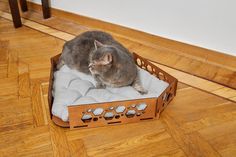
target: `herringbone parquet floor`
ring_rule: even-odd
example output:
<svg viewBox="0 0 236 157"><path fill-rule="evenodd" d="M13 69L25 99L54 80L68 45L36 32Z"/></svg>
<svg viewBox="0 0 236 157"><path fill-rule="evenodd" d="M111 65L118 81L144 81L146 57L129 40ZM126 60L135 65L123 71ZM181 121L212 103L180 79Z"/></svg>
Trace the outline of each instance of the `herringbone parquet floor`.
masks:
<svg viewBox="0 0 236 157"><path fill-rule="evenodd" d="M50 68L50 57L60 53L65 40L67 40L73 37L58 30L47 28L43 25L32 23L26 20L25 23L28 27L24 26L18 29L14 29L6 14L2 13L2 18L0 18L0 156L38 156L50 156L68 157L73 156L77 157L88 156L100 157L109 156L136 156L140 157L163 156L182 156L203 157L216 156L233 157L236 153L236 104L235 102L236 94L235 90L211 82L162 65L156 64L178 78L180 82L178 88L177 95L167 108L162 114L160 119L125 125L121 125L88 129L74 130L65 129L54 125L50 119L47 101L48 83ZM128 48L132 49L133 45L126 39L121 40ZM151 49L143 49L140 53L151 55ZM90 29L82 26L80 32Z"/></svg>

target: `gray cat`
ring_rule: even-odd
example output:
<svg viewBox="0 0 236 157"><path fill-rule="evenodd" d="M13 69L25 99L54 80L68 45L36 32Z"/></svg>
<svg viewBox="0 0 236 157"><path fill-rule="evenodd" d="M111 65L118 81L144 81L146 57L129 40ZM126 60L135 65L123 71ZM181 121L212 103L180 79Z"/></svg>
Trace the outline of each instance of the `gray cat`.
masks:
<svg viewBox="0 0 236 157"><path fill-rule="evenodd" d="M57 67L58 69L65 64L71 68L85 73L90 74L94 77L97 82L96 87L99 88L105 88L106 86L113 87L119 87L131 85L139 92L142 94L148 93L142 86L139 78L138 71L134 61L131 53L122 45L113 38L110 34L100 31L88 31L81 34L75 38L65 43L63 49L62 54L59 60Z"/></svg>

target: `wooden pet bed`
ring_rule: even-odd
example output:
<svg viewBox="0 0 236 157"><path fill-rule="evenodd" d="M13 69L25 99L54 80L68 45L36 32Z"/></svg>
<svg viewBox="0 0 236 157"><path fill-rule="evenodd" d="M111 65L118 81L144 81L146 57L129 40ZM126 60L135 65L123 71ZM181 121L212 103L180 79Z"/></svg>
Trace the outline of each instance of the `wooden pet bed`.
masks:
<svg viewBox="0 0 236 157"><path fill-rule="evenodd" d="M111 125L123 124L142 121L144 120L157 119L159 118L160 114L166 107L174 97L176 95L177 83L178 83L177 79L167 73L154 65L144 58L134 53L133 55L136 63L139 67L147 71L159 79L169 83L169 85L162 93L159 97L153 98L136 99L124 101L118 101L110 102L95 104L82 105L70 106L68 107L69 117L69 122L64 122L59 118L51 114L51 118L54 123L59 126L64 127L70 127L71 129L78 128L85 128L102 126ZM52 108L53 100L52 91L54 76L54 72L60 56L61 54L58 55L51 58L51 69L49 87L48 94L48 98L50 113ZM103 112L99 115L94 115L92 112L98 108L102 108ZM88 115L92 118L85 120L81 119L84 115ZM145 107L141 110L137 106L143 103ZM114 116L107 118L104 115L108 113ZM115 111L118 107L123 109L122 113L119 109L119 113ZM136 114L126 114L131 111Z"/></svg>

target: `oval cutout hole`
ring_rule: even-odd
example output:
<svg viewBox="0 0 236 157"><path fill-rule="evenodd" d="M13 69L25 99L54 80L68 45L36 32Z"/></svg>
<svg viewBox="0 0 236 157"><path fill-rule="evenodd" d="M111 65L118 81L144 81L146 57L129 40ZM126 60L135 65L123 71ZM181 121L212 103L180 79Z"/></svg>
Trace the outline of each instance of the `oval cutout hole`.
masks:
<svg viewBox="0 0 236 157"><path fill-rule="evenodd" d="M172 96L172 94L170 92L167 96L166 101L168 102Z"/></svg>
<svg viewBox="0 0 236 157"><path fill-rule="evenodd" d="M85 123L87 123L91 122L92 118L88 118L90 119L86 119L82 120L84 119L81 120Z"/></svg>
<svg viewBox="0 0 236 157"><path fill-rule="evenodd" d="M118 119L120 118L120 115L116 115L115 118Z"/></svg>
<svg viewBox="0 0 236 157"><path fill-rule="evenodd" d="M159 79L161 80L165 80L165 77L163 73L161 72L159 72Z"/></svg>
<svg viewBox="0 0 236 157"><path fill-rule="evenodd" d="M99 119L96 117L92 119L94 120L92 121L97 121Z"/></svg>
<svg viewBox="0 0 236 157"><path fill-rule="evenodd" d="M137 63L140 67L141 65L142 64L140 59L138 57L137 62Z"/></svg>

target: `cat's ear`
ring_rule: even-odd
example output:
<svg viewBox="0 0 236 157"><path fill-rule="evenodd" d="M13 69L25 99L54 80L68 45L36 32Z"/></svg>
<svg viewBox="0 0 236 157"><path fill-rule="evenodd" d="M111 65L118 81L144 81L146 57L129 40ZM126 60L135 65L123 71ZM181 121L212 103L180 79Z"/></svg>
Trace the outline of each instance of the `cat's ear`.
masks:
<svg viewBox="0 0 236 157"><path fill-rule="evenodd" d="M96 40L94 40L94 45L96 50L101 47L105 45L100 42Z"/></svg>
<svg viewBox="0 0 236 157"><path fill-rule="evenodd" d="M112 59L112 54L110 53L106 53L102 58L101 63L102 65L106 65L112 62L113 58Z"/></svg>

